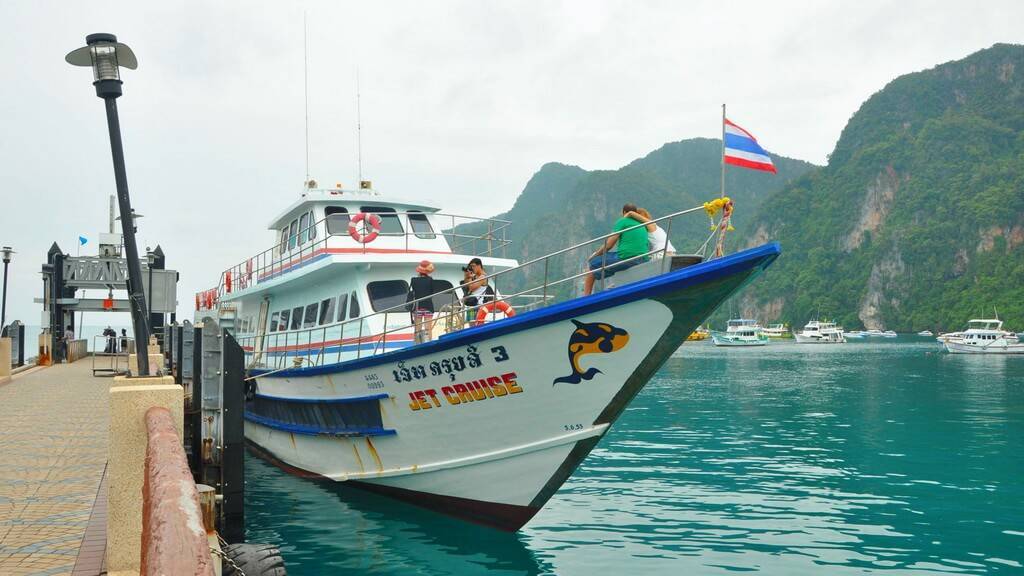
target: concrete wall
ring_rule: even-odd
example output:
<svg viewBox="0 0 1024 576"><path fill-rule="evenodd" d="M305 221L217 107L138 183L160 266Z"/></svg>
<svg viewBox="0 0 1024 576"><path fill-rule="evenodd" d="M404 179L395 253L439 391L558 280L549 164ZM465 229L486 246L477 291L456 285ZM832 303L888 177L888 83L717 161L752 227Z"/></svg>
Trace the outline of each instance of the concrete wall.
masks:
<svg viewBox="0 0 1024 576"><path fill-rule="evenodd" d="M172 377L125 378L115 376L114 385L110 390L110 437L108 471L107 567L111 574L118 572L138 573L140 568L143 507L143 485L147 444L146 411L155 406L167 408L170 412L178 435L182 435L183 413L183 388L173 383Z"/></svg>
<svg viewBox="0 0 1024 576"><path fill-rule="evenodd" d="M0 385L5 384L11 380L11 364L12 342L11 338L0 338Z"/></svg>

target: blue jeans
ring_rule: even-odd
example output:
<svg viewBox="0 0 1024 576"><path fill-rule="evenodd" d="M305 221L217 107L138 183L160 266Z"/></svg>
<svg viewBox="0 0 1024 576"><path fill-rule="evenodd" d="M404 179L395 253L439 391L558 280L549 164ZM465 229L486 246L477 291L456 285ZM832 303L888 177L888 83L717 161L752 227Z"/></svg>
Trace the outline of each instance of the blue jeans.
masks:
<svg viewBox="0 0 1024 576"><path fill-rule="evenodd" d="M620 271L626 270L631 267L644 262L648 258L635 258L626 262L621 262L617 252L610 252L603 255L596 256L588 261L589 269L593 272L595 280L609 277ZM606 266L604 270L599 270L603 265Z"/></svg>

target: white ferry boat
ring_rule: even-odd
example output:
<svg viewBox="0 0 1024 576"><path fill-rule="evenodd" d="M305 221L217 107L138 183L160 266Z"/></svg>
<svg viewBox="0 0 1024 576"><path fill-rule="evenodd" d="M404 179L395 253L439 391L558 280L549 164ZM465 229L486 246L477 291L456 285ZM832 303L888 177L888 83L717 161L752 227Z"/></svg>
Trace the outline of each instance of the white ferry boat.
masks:
<svg viewBox="0 0 1024 576"><path fill-rule="evenodd" d="M1024 343L1020 342L1016 333L1003 330L1001 320L995 319L971 319L968 324L968 329L956 336L945 335L945 338L941 340L946 350L951 353L980 354L1024 354Z"/></svg>
<svg viewBox="0 0 1024 576"><path fill-rule="evenodd" d="M359 190L311 188L269 223L276 237L271 248L224 271L216 287L196 294L196 321L216 321L239 339L254 386L246 406L245 436L259 452L296 474L345 482L469 520L507 530L516 530L532 518L573 472L655 372L712 311L774 261L781 249L774 243L703 262L693 257L644 255L630 271L613 277L622 284L572 299L564 288L581 280L565 263L582 261L610 234L522 264L499 256L508 222L485 220L460 229L469 219L445 215L424 203L383 198L366 183ZM467 307L460 289L464 265L478 255L496 296ZM435 294L409 303L409 281L424 258L434 263ZM431 318L433 339L416 344L409 309L423 307L428 299L437 313ZM703 216L703 206L655 219L666 229L670 220L684 215Z"/></svg>
<svg viewBox="0 0 1024 576"><path fill-rule="evenodd" d="M826 321L812 320L807 323L801 332L795 334L796 343L831 344L846 343L843 330L833 322Z"/></svg>
<svg viewBox="0 0 1024 576"><path fill-rule="evenodd" d="M763 333L769 338L781 339L782 338L788 338L792 337L788 327L786 324L778 323L769 325L763 328Z"/></svg>
<svg viewBox="0 0 1024 576"><path fill-rule="evenodd" d="M762 346L767 344L769 340L768 336L764 334L763 328L754 319L730 319L727 323L727 329L725 332L715 331L711 331L711 337L715 346Z"/></svg>

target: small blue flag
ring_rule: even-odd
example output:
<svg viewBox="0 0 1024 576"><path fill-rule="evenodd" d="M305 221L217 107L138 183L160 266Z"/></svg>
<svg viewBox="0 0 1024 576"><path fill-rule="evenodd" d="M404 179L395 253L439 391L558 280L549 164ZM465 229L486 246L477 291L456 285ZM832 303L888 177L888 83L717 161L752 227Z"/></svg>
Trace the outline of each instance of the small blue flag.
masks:
<svg viewBox="0 0 1024 576"><path fill-rule="evenodd" d="M80 245L84 245L88 242L87 238L83 236L79 236L79 239Z"/></svg>

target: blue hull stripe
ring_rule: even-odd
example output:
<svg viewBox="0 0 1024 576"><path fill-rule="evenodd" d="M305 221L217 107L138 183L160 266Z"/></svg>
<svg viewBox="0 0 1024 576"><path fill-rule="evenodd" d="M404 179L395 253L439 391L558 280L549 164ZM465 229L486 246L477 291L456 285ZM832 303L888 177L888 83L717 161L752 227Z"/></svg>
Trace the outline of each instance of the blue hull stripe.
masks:
<svg viewBox="0 0 1024 576"><path fill-rule="evenodd" d="M391 398L389 394L384 393L354 397L334 398L307 398L285 397L257 393L256 396L270 400L282 401L292 403L319 404L340 404L362 402Z"/></svg>
<svg viewBox="0 0 1024 576"><path fill-rule="evenodd" d="M587 314L690 287L768 266L781 252L780 244L773 242L764 245L584 297L577 298L502 320L444 335L440 339L373 356L345 361L340 363L275 371L275 377L300 377L332 374L386 364L469 345L488 339ZM257 376L273 369L254 369L249 372Z"/></svg>
<svg viewBox="0 0 1024 576"><path fill-rule="evenodd" d="M395 429L375 428L338 428L306 426L282 422L246 411L244 418L249 421L278 430L304 435L313 436L323 435L332 436L373 436L396 435Z"/></svg>

